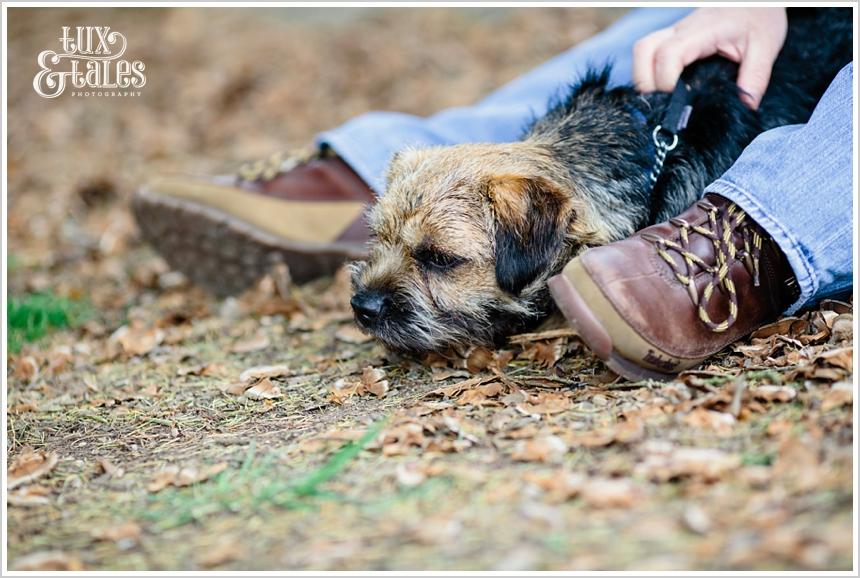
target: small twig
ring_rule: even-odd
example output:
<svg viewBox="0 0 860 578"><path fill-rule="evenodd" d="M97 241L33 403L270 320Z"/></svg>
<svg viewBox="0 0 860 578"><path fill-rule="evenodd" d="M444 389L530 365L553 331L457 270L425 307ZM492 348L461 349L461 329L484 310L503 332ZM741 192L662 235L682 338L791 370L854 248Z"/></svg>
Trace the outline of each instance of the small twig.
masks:
<svg viewBox="0 0 860 578"><path fill-rule="evenodd" d="M735 418L739 417L741 410L743 395L747 385L747 380L745 376L741 375L737 381L736 381L732 399L730 406L730 412Z"/></svg>

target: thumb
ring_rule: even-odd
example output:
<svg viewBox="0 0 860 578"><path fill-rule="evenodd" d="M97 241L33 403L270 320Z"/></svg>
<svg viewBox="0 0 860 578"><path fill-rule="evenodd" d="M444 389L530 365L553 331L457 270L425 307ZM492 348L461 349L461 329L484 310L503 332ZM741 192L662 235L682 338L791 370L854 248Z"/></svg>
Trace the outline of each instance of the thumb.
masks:
<svg viewBox="0 0 860 578"><path fill-rule="evenodd" d="M741 91L741 100L752 109L757 109L766 90L771 76L772 68L780 48L773 49L759 42L752 42L749 46L741 61L737 79L737 84Z"/></svg>

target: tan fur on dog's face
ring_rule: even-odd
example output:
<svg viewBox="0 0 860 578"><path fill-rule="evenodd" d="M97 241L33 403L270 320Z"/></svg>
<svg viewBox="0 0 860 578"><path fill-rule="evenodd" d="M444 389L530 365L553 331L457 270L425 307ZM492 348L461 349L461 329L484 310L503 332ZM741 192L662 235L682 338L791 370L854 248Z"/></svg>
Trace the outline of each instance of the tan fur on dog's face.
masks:
<svg viewBox="0 0 860 578"><path fill-rule="evenodd" d="M545 315L550 305L544 281L567 260L577 247L595 235L588 228L587 210L573 201L566 175L540 146L528 142L502 145L464 145L404 151L396 156L389 169L387 189L370 216L370 225L375 237L368 261L356 263L353 269L354 305L358 324L394 349L412 351L441 350L451 346L470 344L494 345L510 333L527 328Z"/></svg>

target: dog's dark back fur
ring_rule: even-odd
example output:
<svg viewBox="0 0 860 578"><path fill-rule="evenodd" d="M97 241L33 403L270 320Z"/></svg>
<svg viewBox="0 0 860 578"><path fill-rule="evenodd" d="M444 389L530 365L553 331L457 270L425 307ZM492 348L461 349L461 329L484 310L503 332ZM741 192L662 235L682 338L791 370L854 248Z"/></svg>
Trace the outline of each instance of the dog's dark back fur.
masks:
<svg viewBox="0 0 860 578"><path fill-rule="evenodd" d="M649 224L665 220L681 212L698 199L707 185L726 171L758 134L775 127L806 122L818 101L838 71L852 59L852 10L848 8L788 8L789 26L785 44L774 66L768 89L757 111L750 110L740 100L736 83L737 65L721 57L714 57L694 63L684 71L683 78L691 86L690 101L694 111L676 149L669 153L661 175L652 192L648 178L655 159L651 133L668 107L669 95L664 93L638 94L631 85L608 88L609 69L590 72L570 89L568 95L553 104L547 114L528 127L525 137L552 143L554 154L566 156L572 177L606 212L606 220L614 224L616 237L620 239Z"/></svg>

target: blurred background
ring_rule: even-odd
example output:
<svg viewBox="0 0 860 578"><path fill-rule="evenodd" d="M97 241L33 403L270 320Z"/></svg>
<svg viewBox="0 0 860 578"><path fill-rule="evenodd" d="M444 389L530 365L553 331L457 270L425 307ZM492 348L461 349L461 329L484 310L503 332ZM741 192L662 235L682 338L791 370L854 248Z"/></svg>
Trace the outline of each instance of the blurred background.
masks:
<svg viewBox="0 0 860 578"><path fill-rule="evenodd" d="M473 8L466 9L286 8L273 9L153 8L117 9L13 8L9 9L9 112L8 119L9 241L12 266L19 272L9 280L12 292L53 289L62 295L89 294L96 306L125 305L128 260L115 260L138 246L136 232L126 208L131 191L155 172L180 171L203 173L230 171L246 160L307 144L315 134L370 109L387 109L427 115L445 107L468 104L552 56L587 38L616 18L625 10L593 8L571 9ZM40 51L58 49L61 26L104 25L125 35L129 44L124 58L145 62L147 83L136 98L72 97L69 90L55 100L37 96L32 85Z"/></svg>

